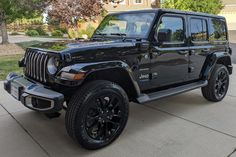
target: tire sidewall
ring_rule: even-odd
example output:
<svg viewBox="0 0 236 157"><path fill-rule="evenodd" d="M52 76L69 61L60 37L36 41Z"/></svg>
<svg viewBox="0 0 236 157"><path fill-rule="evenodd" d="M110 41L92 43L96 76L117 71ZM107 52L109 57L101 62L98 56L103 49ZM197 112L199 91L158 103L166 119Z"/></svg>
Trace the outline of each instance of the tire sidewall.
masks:
<svg viewBox="0 0 236 157"><path fill-rule="evenodd" d="M226 95L228 91L229 85L229 73L227 69L224 65L218 65L214 72L213 76L210 80L210 82L212 86L211 90L213 91L215 99L219 101L223 100ZM226 91L221 97L218 97L215 91L216 81L216 80L218 76L218 75L221 71L225 71L227 76L227 80Z"/></svg>
<svg viewBox="0 0 236 157"><path fill-rule="evenodd" d="M122 132L127 123L129 110L128 105L129 102L126 94L122 88L114 84L110 83L111 84L105 84L104 86L100 86L100 88L96 88L92 90L89 91L84 98L80 103L81 104L79 109L78 109L75 117L75 121L73 125L75 126L75 130L76 134L75 135L77 140L81 145L85 146L90 149L97 149L105 146L109 144L115 140ZM85 118L87 111L90 107L91 104L88 104L94 97L100 95L101 93L105 93L106 92L112 92L117 95L118 95L122 102L122 107L124 111L122 121L120 125L120 127L117 131L115 135L108 140L106 141L100 141L92 139L87 133L87 132L84 125Z"/></svg>

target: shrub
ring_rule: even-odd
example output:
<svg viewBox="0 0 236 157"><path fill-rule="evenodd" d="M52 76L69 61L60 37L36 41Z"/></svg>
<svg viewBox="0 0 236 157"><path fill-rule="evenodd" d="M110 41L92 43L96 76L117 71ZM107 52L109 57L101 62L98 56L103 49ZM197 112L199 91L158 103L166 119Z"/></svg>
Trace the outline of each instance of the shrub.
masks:
<svg viewBox="0 0 236 157"><path fill-rule="evenodd" d="M59 27L55 29L58 30L59 30L65 34L69 33L68 32L67 28L63 27Z"/></svg>
<svg viewBox="0 0 236 157"><path fill-rule="evenodd" d="M26 35L31 36L39 36L39 33L35 30L27 30L26 33Z"/></svg>
<svg viewBox="0 0 236 157"><path fill-rule="evenodd" d="M86 30L87 31L82 33L88 35L88 38L91 38L95 30L95 29L92 25L88 25L86 29Z"/></svg>
<svg viewBox="0 0 236 157"><path fill-rule="evenodd" d="M83 34L84 35L87 35L89 39L90 38L91 38L95 30L95 28L93 26L89 25L88 25L86 29L78 29L80 30L76 29L68 29L68 34L69 38L74 38L72 39L77 38L81 38Z"/></svg>
<svg viewBox="0 0 236 157"><path fill-rule="evenodd" d="M69 38L72 38L73 39L81 37L81 35L80 31L79 31L76 29L71 28L69 29L68 30L68 34Z"/></svg>
<svg viewBox="0 0 236 157"><path fill-rule="evenodd" d="M42 25L43 23L43 21L41 20L34 19L36 20L31 21L31 24L36 25Z"/></svg>
<svg viewBox="0 0 236 157"><path fill-rule="evenodd" d="M48 35L46 31L41 27L37 27L35 30L39 33L39 35L43 36L47 36Z"/></svg>
<svg viewBox="0 0 236 157"><path fill-rule="evenodd" d="M64 33L63 32L59 30L56 30L52 32L52 36L55 37L63 37Z"/></svg>
<svg viewBox="0 0 236 157"><path fill-rule="evenodd" d="M26 30L33 30L35 29L31 26L27 27L26 26Z"/></svg>
<svg viewBox="0 0 236 157"><path fill-rule="evenodd" d="M17 32L14 31L10 33L12 34L9 34L14 36L17 35L21 35Z"/></svg>

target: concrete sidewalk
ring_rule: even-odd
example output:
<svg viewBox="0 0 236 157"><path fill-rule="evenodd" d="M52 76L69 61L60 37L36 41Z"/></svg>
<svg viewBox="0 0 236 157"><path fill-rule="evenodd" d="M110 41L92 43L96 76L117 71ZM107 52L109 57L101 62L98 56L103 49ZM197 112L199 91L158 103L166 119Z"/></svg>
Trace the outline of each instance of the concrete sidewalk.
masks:
<svg viewBox="0 0 236 157"><path fill-rule="evenodd" d="M228 96L221 103L212 103L205 100L201 95L200 89L191 92L163 99L144 105L140 105L132 103L130 106L130 114L127 126L120 138L109 146L103 149L95 151L88 151L83 149L69 138L64 127L64 112L60 118L50 120L43 115L29 110L16 101L3 90L2 81L0 85L0 157L24 157L28 156L32 157L37 156L42 157L46 156L59 157L69 157L73 156L84 157L166 157L227 157L236 147L236 73L231 78L231 84ZM236 157L236 153L231 156Z"/></svg>

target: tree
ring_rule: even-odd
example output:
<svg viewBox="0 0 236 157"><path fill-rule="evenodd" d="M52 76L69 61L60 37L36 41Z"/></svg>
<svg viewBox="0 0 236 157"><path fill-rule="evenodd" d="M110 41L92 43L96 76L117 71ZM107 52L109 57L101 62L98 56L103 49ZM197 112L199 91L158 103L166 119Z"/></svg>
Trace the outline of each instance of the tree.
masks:
<svg viewBox="0 0 236 157"><path fill-rule="evenodd" d="M102 0L51 0L49 10L49 16L53 19L58 19L62 22L67 24L71 26L76 25L78 20L91 20L92 18L97 16L101 14L103 9L103 5L101 1Z"/></svg>
<svg viewBox="0 0 236 157"><path fill-rule="evenodd" d="M161 6L161 0L153 0L151 3L151 7L154 8L160 8Z"/></svg>
<svg viewBox="0 0 236 157"><path fill-rule="evenodd" d="M170 8L182 10L189 11L201 12L215 14L219 14L220 12L224 7L222 0L165 0L163 7L166 8Z"/></svg>
<svg viewBox="0 0 236 157"><path fill-rule="evenodd" d="M48 13L51 21L52 20L59 21L63 23L65 23L70 26L76 26L78 20L83 20L85 21L95 19L95 17L100 15L102 16L105 12L104 8L103 7L104 3L107 3L112 2L118 4L124 0L50 0L49 8Z"/></svg>
<svg viewBox="0 0 236 157"><path fill-rule="evenodd" d="M23 18L28 18L35 17L41 14L43 11L46 5L47 5L46 0L0 0L0 24L2 35L2 44L6 44L8 43L7 24L8 23L12 22L17 19Z"/></svg>

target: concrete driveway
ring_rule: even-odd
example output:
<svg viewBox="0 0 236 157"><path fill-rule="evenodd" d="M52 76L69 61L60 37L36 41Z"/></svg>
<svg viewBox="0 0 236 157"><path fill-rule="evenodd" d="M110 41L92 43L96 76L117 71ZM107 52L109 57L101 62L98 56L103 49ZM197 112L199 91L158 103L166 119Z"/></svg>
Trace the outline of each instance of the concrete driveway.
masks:
<svg viewBox="0 0 236 157"><path fill-rule="evenodd" d="M43 115L29 110L16 101L3 90L2 81L0 85L0 151L1 157L11 157L15 156L20 157L32 156L45 157L43 156L58 157L113 157L226 157L233 152L236 147L236 72L231 78L231 84L228 96L221 103L212 103L205 100L201 95L200 90L196 90L191 92L163 99L145 105L141 105L130 103L130 114L127 126L120 138L109 146L103 149L95 151L88 151L83 149L69 138L64 127L64 111L61 117L50 120ZM232 157L236 157L236 153L232 153Z"/></svg>
<svg viewBox="0 0 236 157"><path fill-rule="evenodd" d="M232 60L233 63L236 64L236 29L235 31L231 30L230 32L229 30L229 34L230 46L231 47L233 51Z"/></svg>
<svg viewBox="0 0 236 157"><path fill-rule="evenodd" d="M235 64L236 64L236 42L234 43L230 43L230 47L231 47L233 51L232 58L232 63Z"/></svg>

